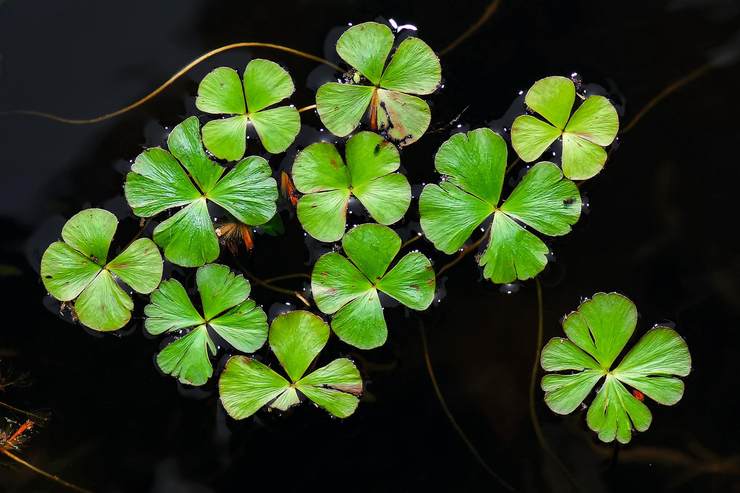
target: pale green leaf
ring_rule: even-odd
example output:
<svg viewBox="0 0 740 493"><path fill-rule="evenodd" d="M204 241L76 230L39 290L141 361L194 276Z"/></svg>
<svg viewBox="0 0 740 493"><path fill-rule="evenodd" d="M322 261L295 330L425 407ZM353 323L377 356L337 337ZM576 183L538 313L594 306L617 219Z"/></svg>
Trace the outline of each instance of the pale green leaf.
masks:
<svg viewBox="0 0 740 493"><path fill-rule="evenodd" d="M210 320L209 324L217 334L237 350L250 353L254 352L260 348L267 339L268 329L266 314L251 300L247 300L214 319Z"/></svg>
<svg viewBox="0 0 740 493"><path fill-rule="evenodd" d="M384 88L411 94L423 95L434 93L441 81L441 68L439 59L431 48L423 41L418 38L412 37L402 41L396 50L383 74L379 85Z"/></svg>
<svg viewBox="0 0 740 493"><path fill-rule="evenodd" d="M275 62L263 59L253 59L248 64L244 73L244 91L246 96L247 108L251 115L279 102L293 94L295 88L292 80L288 72Z"/></svg>
<svg viewBox="0 0 740 493"><path fill-rule="evenodd" d="M381 136L373 132L363 131L354 135L347 141L345 149L346 162L353 187L359 187L375 179L398 170L400 163L400 158L398 150L392 143L386 140Z"/></svg>
<svg viewBox="0 0 740 493"><path fill-rule="evenodd" d="M311 193L332 190L347 189L350 185L348 170L335 146L326 142L319 142L310 145L297 154L292 170L292 177L296 189L302 193Z"/></svg>
<svg viewBox="0 0 740 493"><path fill-rule="evenodd" d="M560 130L564 129L569 118L575 99L575 87L573 83L570 79L560 76L552 76L541 79L534 83L525 96L525 102L527 106L542 116Z"/></svg>
<svg viewBox="0 0 740 493"><path fill-rule="evenodd" d="M160 224L155 228L153 236L155 242L163 249L165 257L171 262L184 267L195 267L203 265L217 258L220 251L219 245L208 210L206 200L202 198L194 201Z"/></svg>
<svg viewBox="0 0 740 493"><path fill-rule="evenodd" d="M294 141L300 130L300 116L296 108L287 106L275 108L259 111L260 112L250 113L249 117L266 151L273 154L284 152Z"/></svg>
<svg viewBox="0 0 740 493"><path fill-rule="evenodd" d="M346 223L346 213L350 195L349 189L342 189L308 194L300 198L297 205L297 215L301 224L308 234L320 241L327 242L338 241L344 235Z"/></svg>
<svg viewBox="0 0 740 493"><path fill-rule="evenodd" d="M205 325L201 325L183 336L168 344L157 356L156 360L158 365L163 372L176 378L182 383L197 386L205 384L212 375L213 369L210 360L210 354L215 354L215 347L210 339Z"/></svg>
<svg viewBox="0 0 740 493"><path fill-rule="evenodd" d="M541 240L518 224L503 212L497 211L494 215L488 246L479 259L479 263L484 269L484 277L496 283L509 283L518 279L523 280L533 278L546 267L548 248Z"/></svg>
<svg viewBox="0 0 740 493"><path fill-rule="evenodd" d="M257 156L249 156L241 161L221 179L212 191L208 194L208 198L222 207L243 223L253 226L264 224L276 214L276 201L278 196L277 185L268 162L264 158Z"/></svg>
<svg viewBox="0 0 740 493"><path fill-rule="evenodd" d="M434 270L428 258L419 252L411 252L404 256L377 284L377 288L409 307L416 310L424 310L430 306L434 298L436 284Z"/></svg>
<svg viewBox="0 0 740 493"><path fill-rule="evenodd" d="M348 260L338 253L331 252L320 257L314 266L311 278L312 284L312 294L318 307L323 313L332 314L351 301L371 289L372 286L366 277Z"/></svg>
<svg viewBox="0 0 740 493"><path fill-rule="evenodd" d="M224 172L224 168L210 160L203 148L200 132L200 124L198 118L194 116L188 118L173 128L168 137L167 144L170 152L188 171L202 193L208 193L213 187Z"/></svg>
<svg viewBox="0 0 740 493"><path fill-rule="evenodd" d="M116 275L135 291L144 294L151 293L159 284L162 276L163 266L161 255L156 245L149 238L141 238L136 240L105 266L108 270Z"/></svg>
<svg viewBox="0 0 740 493"><path fill-rule="evenodd" d="M385 225L393 224L403 218L410 204L411 198L411 189L406 177L399 173L382 176L358 186L353 187L352 192L367 209L373 219L379 223Z"/></svg>
<svg viewBox="0 0 740 493"><path fill-rule="evenodd" d="M198 269L196 275L196 283L200 296L204 317L207 322L227 310L245 301L250 294L250 283L241 275L235 275L227 266L218 264L208 264Z"/></svg>
<svg viewBox="0 0 740 493"><path fill-rule="evenodd" d="M561 136L562 132L548 123L530 115L520 115L514 121L511 130L511 140L512 146L521 159L526 162L531 162L537 159Z"/></svg>
<svg viewBox="0 0 740 493"><path fill-rule="evenodd" d="M368 86L335 83L331 82L323 85L318 89L316 96L317 111L322 122L331 133L340 137L348 136L359 125L360 121L367 110L375 93L375 88Z"/></svg>
<svg viewBox="0 0 740 493"><path fill-rule="evenodd" d="M564 415L572 412L580 405L593 389L599 379L603 377L603 373L597 370L588 370L573 374L550 374L543 377L541 386L545 393L545 401L549 408L555 413Z"/></svg>
<svg viewBox="0 0 740 493"><path fill-rule="evenodd" d="M361 394L363 386L360 373L352 362L344 357L333 361L328 365L317 370L297 382L295 387L315 403L336 417L345 418L353 414L357 407L359 399L355 396Z"/></svg>
<svg viewBox="0 0 740 493"><path fill-rule="evenodd" d="M108 271L103 269L82 292L74 303L75 312L81 324L98 331L112 331L120 329L127 324L131 317L131 311L134 307L132 299L116 282Z"/></svg>
<svg viewBox="0 0 740 493"><path fill-rule="evenodd" d="M302 377L309 366L327 343L329 335L329 326L319 317L307 311L299 310L278 315L273 321L270 328L269 339L270 347L293 382L297 381Z"/></svg>
<svg viewBox="0 0 740 493"><path fill-rule="evenodd" d="M560 168L550 162L539 162L531 168L512 192L500 209L507 214L517 219L540 232L552 236L558 236L566 234L571 231L571 226L578 221L581 211L581 198L577 186L569 180L563 178Z"/></svg>
<svg viewBox="0 0 740 493"><path fill-rule="evenodd" d="M562 166L564 175L569 178L575 180L583 180L591 178L600 172L606 162L607 154L605 150L600 146L578 136L573 134L563 133Z"/></svg>
<svg viewBox="0 0 740 493"><path fill-rule="evenodd" d="M63 242L54 242L47 249L42 256L40 268L41 277L45 287L52 296L61 301L70 301L77 297L95 278L102 268L84 255Z"/></svg>
<svg viewBox="0 0 740 493"><path fill-rule="evenodd" d="M181 283L174 279L169 279L162 282L158 289L151 294L150 303L144 308L145 320L145 328L149 334L155 335L201 325L205 323L204 319L194 306L187 293Z"/></svg>
<svg viewBox="0 0 740 493"><path fill-rule="evenodd" d="M376 224L362 224L350 230L344 237L342 241L343 248L348 257L373 284L384 275L389 265L400 249L401 243L400 237L388 227Z"/></svg>
<svg viewBox="0 0 740 493"><path fill-rule="evenodd" d="M379 85L386 61L394 42L394 35L388 26L374 22L367 22L350 27L342 34L337 42L336 47L337 52L343 60L363 74L372 84Z"/></svg>
<svg viewBox="0 0 740 493"><path fill-rule="evenodd" d="M379 298L375 289L370 289L359 297L350 302L338 311L332 319L331 326L336 335L344 342L360 349L373 349L384 344L387 337L387 328Z"/></svg>
<svg viewBox="0 0 740 493"><path fill-rule="evenodd" d="M431 112L427 102L417 97L399 92L382 89L376 89L376 97L374 101L375 108L371 112L371 126L374 112L377 120L377 128L379 132L384 133L401 147L409 145L417 141L426 131L431 120Z"/></svg>
<svg viewBox="0 0 740 493"><path fill-rule="evenodd" d="M247 418L272 401L289 389L289 382L284 378L263 364L253 359L242 356L233 356L228 361L219 378L219 395L224 408L231 417L238 420Z"/></svg>
<svg viewBox="0 0 740 493"><path fill-rule="evenodd" d="M106 264L109 248L118 225L118 220L111 212L102 209L90 208L79 212L70 218L63 227L61 235L65 243L91 260L101 266Z"/></svg>
<svg viewBox="0 0 740 493"><path fill-rule="evenodd" d="M231 68L223 67L219 67L208 73L201 81L198 88L198 94L195 105L201 111L212 114L227 114L242 115L246 113L244 94L241 80L237 72Z"/></svg>
<svg viewBox="0 0 740 493"><path fill-rule="evenodd" d="M220 159L231 161L235 161L241 159L244 155L246 151L246 132L249 119L246 115L237 115L232 117L208 121L203 127L202 132L203 143L213 155Z"/></svg>
<svg viewBox="0 0 740 493"><path fill-rule="evenodd" d="M587 98L579 107L571 117L567 125L564 129L566 133L576 135L600 146L608 146L613 142L617 134L619 127L619 119L616 110L606 97L595 95Z"/></svg>

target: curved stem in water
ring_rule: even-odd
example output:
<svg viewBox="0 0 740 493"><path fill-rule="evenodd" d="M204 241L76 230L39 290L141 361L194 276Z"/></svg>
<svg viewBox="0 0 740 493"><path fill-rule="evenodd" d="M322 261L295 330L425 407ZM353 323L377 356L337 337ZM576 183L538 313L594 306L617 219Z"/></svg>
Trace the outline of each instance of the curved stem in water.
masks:
<svg viewBox="0 0 740 493"><path fill-rule="evenodd" d="M466 256L472 251L476 249L488 236L490 232L490 225L489 228L483 236L474 242L464 247L457 257L450 262L442 266L435 276L438 277L443 273L458 263Z"/></svg>
<svg viewBox="0 0 740 493"><path fill-rule="evenodd" d="M502 487L508 491L516 491L513 487L493 470L485 461L459 425L448 407L439 387L433 368L429 352L427 338L423 324L420 320L419 327L423 348L426 368L431 382L437 398L443 411L453 427L465 444L471 453L484 470L496 480Z"/></svg>
<svg viewBox="0 0 740 493"><path fill-rule="evenodd" d="M481 28L499 8L501 0L493 0L487 7L475 23L474 23L440 52L441 57L445 55L454 49Z"/></svg>
<svg viewBox="0 0 740 493"><path fill-rule="evenodd" d="M253 42L239 42L223 46L210 51L198 57L183 67L157 88L142 98L116 111L88 119L72 119L45 112L26 110L21 110L6 112L2 114L27 115L36 116L67 124L93 124L113 118L141 106L161 93L194 67L206 60L216 55L233 49L250 47L267 48L285 52L310 60L324 64L342 73L342 68L331 62L315 55L285 46L271 43ZM307 107L301 109L305 111L313 108Z"/></svg>
<svg viewBox="0 0 740 493"><path fill-rule="evenodd" d="M82 493L91 493L90 491L63 480L57 476L47 472L28 462L3 447L0 447L0 452L15 462L20 464L29 469L69 489Z"/></svg>
<svg viewBox="0 0 740 493"><path fill-rule="evenodd" d="M543 298L541 285L538 278L535 278L536 293L537 295L538 315L536 345L535 357L533 363L530 381L529 394L529 411L530 417L535 434L540 446L551 458L563 472L575 491L580 491L578 485L570 472L550 446L542 432L537 415L535 405L535 392L537 379L537 375L539 368L544 327L543 318Z"/></svg>

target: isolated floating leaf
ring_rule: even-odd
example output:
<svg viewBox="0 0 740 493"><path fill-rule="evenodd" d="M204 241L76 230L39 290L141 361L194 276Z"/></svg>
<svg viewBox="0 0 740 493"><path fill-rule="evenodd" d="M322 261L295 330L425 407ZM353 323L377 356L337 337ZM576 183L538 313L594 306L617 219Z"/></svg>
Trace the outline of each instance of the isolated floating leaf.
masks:
<svg viewBox="0 0 740 493"><path fill-rule="evenodd" d="M422 229L429 240L441 251L451 254L461 248L477 228L493 215L486 248L479 257L479 263L484 269L484 277L496 283L505 283L532 278L544 269L547 263L548 247L523 225L543 234L554 236L567 234L580 217L581 201L578 189L573 182L564 178L559 168L550 162L538 162L524 176L504 202L500 204L507 159L507 148L503 139L487 127L456 134L442 144L435 157L435 168L446 178L439 184L429 184L424 187L419 202Z"/></svg>
<svg viewBox="0 0 740 493"><path fill-rule="evenodd" d="M125 189L126 199L136 215L142 217L150 217L170 209L182 208L155 228L153 236L155 242L163 249L165 257L175 264L186 267L198 267L217 259L220 250L218 240L208 208L208 200L218 204L243 223L253 226L262 224L270 220L276 212L277 186L268 163L262 157L252 156L245 158L228 171L208 158L201 144L198 118L190 117L174 128L168 140L171 152L158 148L147 149L137 157L126 178Z"/></svg>
<svg viewBox="0 0 740 493"><path fill-rule="evenodd" d="M199 86L196 106L199 110L211 114L234 115L220 120L212 120L203 127L203 141L207 149L220 159L236 161L243 157L246 149L246 134L249 123L253 124L265 149L272 154L283 152L292 144L300 129L300 118L297 110L291 106L265 109L289 97L295 90L294 84L287 71L274 62L262 59L253 59L246 67L242 83L236 71L230 68L218 67L204 77Z"/></svg>
<svg viewBox="0 0 740 493"><path fill-rule="evenodd" d="M209 328L235 349L246 352L254 352L263 345L267 337L266 314L249 298L250 283L241 276L233 274L227 266L216 264L209 264L199 268L196 273L196 283L200 296L202 313L196 309L182 284L175 279L165 280L151 296L151 303L145 307L145 329L151 334L178 333L178 337L168 344L158 355L157 361L162 371L177 378L183 383L197 386L206 383L213 371L209 356L216 355L216 344L211 335ZM179 331L190 329L182 336Z"/></svg>
<svg viewBox="0 0 740 493"><path fill-rule="evenodd" d="M371 132L359 132L348 140L345 147L346 165L334 145L323 142L312 144L298 154L293 165L293 181L297 190L305 194L298 200L297 215L304 229L317 240L328 242L339 240L344 234L349 199L353 194L365 206L373 219L382 224L391 224L401 219L408 208L411 198L410 186L405 176L396 172L400 165L399 153L394 144Z"/></svg>
<svg viewBox="0 0 740 493"><path fill-rule="evenodd" d="M401 241L397 234L387 227L377 224L363 224L352 229L343 237L342 245L348 259L337 253L332 252L324 255L316 262L312 274L312 291L318 308L324 313L333 315L331 327L342 341L362 349L369 349L383 345L387 336L387 328L378 294L379 290L412 309L425 310L433 301L435 290L435 275L429 259L417 252L409 253L401 259L388 272L388 268L400 249Z"/></svg>
<svg viewBox="0 0 740 493"><path fill-rule="evenodd" d="M592 177L600 171L606 161L607 155L603 147L610 145L615 138L619 127L619 120L616 110L606 97L594 95L585 99L571 116L575 98L575 86L569 78L554 76L538 80L530 89L525 97L525 104L547 121L528 115L521 115L515 119L511 130L512 145L522 160L530 163L538 158L562 135L562 169L565 176L575 180L584 180Z"/></svg>
<svg viewBox="0 0 740 493"><path fill-rule="evenodd" d="M387 25L372 22L368 22L351 27L344 32L337 42L336 49L341 58L366 78L371 85L343 84L331 82L320 87L316 96L317 110L322 121L329 131L341 137L348 135L357 127L369 108L370 128L384 133L400 146L408 145L419 139L428 128L432 116L427 102L413 95L427 95L435 91L441 82L441 68L438 57L426 43L415 37L407 38L400 43L386 66L394 41L394 34Z"/></svg>
<svg viewBox="0 0 740 493"><path fill-rule="evenodd" d="M646 405L626 389L625 384L663 405L674 405L683 396L684 384L678 377L686 377L691 371L691 359L686 343L675 330L665 327L656 327L647 331L615 368L614 363L635 331L638 311L630 300L617 293L597 293L563 320L563 327L568 338L552 338L542 350L541 363L544 370L550 372L565 371L569 373L551 373L544 376L541 383L547 405L557 414L568 414L580 406L600 380L604 380L588 410L587 423L603 442L610 442L615 439L622 443L630 442L632 430L645 431L651 424L652 416Z"/></svg>
<svg viewBox="0 0 740 493"><path fill-rule="evenodd" d="M266 405L271 408L285 410L300 403L299 392L334 416L345 418L352 414L356 408L363 387L361 377L355 365L348 359L338 359L306 376L306 371L327 343L330 328L320 317L305 311L294 311L277 316L270 327L269 341L271 349L288 375L289 381L259 361L242 356L235 356L229 359L219 379L219 389L221 401L229 415L236 419L243 419L250 416Z"/></svg>
<svg viewBox="0 0 740 493"><path fill-rule="evenodd" d="M41 278L50 295L61 301L68 302L73 301L75 313L81 323L94 330L109 331L120 329L129 321L133 307L133 299L117 284L118 277L134 291L144 294L150 293L159 285L162 274L162 258L156 246L151 240L144 238L134 241L111 261L107 262L108 252L118 224L117 218L107 210L93 208L81 211L67 221L62 231L62 241L53 242L44 253L41 262Z"/></svg>

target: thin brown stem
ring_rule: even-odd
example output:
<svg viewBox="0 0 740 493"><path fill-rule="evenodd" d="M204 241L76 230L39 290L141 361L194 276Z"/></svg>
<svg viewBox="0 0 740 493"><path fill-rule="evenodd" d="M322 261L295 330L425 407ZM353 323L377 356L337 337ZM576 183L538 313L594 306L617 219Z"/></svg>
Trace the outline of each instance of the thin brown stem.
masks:
<svg viewBox="0 0 740 493"><path fill-rule="evenodd" d="M480 29L493 15L498 9L501 3L501 0L493 0L487 7L479 18L460 35L441 51L439 55L443 56L453 50Z"/></svg>
<svg viewBox="0 0 740 493"><path fill-rule="evenodd" d="M490 227L483 236L473 243L465 246L455 259L448 263L442 266L435 276L438 277L461 261L464 257L468 255L471 251L475 250L487 237L490 231Z"/></svg>
<svg viewBox="0 0 740 493"><path fill-rule="evenodd" d="M234 49L251 47L266 48L286 52L310 60L324 64L340 72L344 69L329 61L315 55L292 48L272 43L252 42L239 42L223 46L210 51L198 57L183 67L157 88L142 98L116 111L88 119L78 119L68 118L45 112L26 110L20 110L1 113L4 114L27 115L40 117L67 124L91 124L101 122L123 114L140 106L151 100L161 93L190 70L204 61L216 55Z"/></svg>
<svg viewBox="0 0 740 493"><path fill-rule="evenodd" d="M648 102L632 119L622 130L622 134L629 132L649 111L669 95L691 82L707 73L713 67L707 63L690 72L685 76L678 79L668 85Z"/></svg>
<svg viewBox="0 0 740 493"><path fill-rule="evenodd" d="M275 282L279 282L279 281L292 279L301 278L309 280L311 279L311 275L304 273L294 273L292 274L288 274L277 276L264 280L265 283L270 284Z"/></svg>
<svg viewBox="0 0 740 493"><path fill-rule="evenodd" d="M420 322L419 327L424 354L425 364L430 380L437 398L444 413L455 430L471 453L484 470L496 480L502 487L508 491L516 491L513 487L493 470L485 461L455 419L446 402L438 384L433 368L429 351L427 339L423 324Z"/></svg>
<svg viewBox="0 0 740 493"><path fill-rule="evenodd" d="M15 407L0 400L0 406L4 407L16 413L21 414L32 417L41 422L45 421L48 419L41 415Z"/></svg>
<svg viewBox="0 0 740 493"><path fill-rule="evenodd" d="M418 234L403 242L400 248L402 249L410 245L419 240L424 236L420 234Z"/></svg>
<svg viewBox="0 0 740 493"><path fill-rule="evenodd" d="M529 390L529 412L532 425L537 439L541 447L559 467L573 487L576 492L581 490L570 472L550 446L543 433L540 426L536 411L535 402L535 395L538 371L539 367L544 328L544 312L542 288L539 279L535 278L538 312L536 346L535 355L532 367Z"/></svg>
<svg viewBox="0 0 740 493"><path fill-rule="evenodd" d="M316 109L317 105L315 104L311 105L309 105L298 109L298 112L301 113L315 109Z"/></svg>
<svg viewBox="0 0 740 493"><path fill-rule="evenodd" d="M254 282L258 285L270 290L280 293L289 295L294 296L302 302L305 306L310 307L310 302L300 292L288 289L281 288L273 285L255 276L248 271L237 261L237 264L247 278Z"/></svg>
<svg viewBox="0 0 740 493"><path fill-rule="evenodd" d="M64 480L57 476L47 472L30 463L9 451L5 447L0 447L0 452L15 462L22 465L38 474L43 476L69 489L82 493L90 493L90 491Z"/></svg>

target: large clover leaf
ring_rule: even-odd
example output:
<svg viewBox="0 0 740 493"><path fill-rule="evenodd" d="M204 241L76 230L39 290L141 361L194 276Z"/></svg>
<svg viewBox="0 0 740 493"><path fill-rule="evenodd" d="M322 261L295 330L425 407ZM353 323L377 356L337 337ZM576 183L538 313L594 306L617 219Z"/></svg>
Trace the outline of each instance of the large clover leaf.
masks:
<svg viewBox="0 0 740 493"><path fill-rule="evenodd" d="M691 369L691 358L685 341L672 329L665 327L655 327L646 332L615 368L614 363L635 330L637 318L636 306L627 298L616 293L597 293L562 321L567 338L552 338L542 350L541 363L544 371L567 372L544 375L541 383L547 405L557 414L569 414L579 406L601 379L605 379L587 413L587 424L605 443L616 439L622 444L630 441L633 428L639 431L646 431L652 422L651 412L641 400L646 396L663 405L674 405L682 398L684 383L674 376L687 376ZM626 389L625 384L635 389L634 395Z"/></svg>
<svg viewBox="0 0 740 493"><path fill-rule="evenodd" d="M241 159L245 155L247 126L251 121L265 149L273 154L285 151L292 143L300 130L300 117L298 112L293 106L285 106L269 109L265 109L292 95L295 88L289 73L274 62L262 59L255 59L249 62L244 72L243 83L236 71L227 67L219 67L205 76L199 85L196 105L198 109L207 113L233 115L227 118L209 121L202 127L203 141L207 149L218 158L233 161Z"/></svg>
<svg viewBox="0 0 740 493"><path fill-rule="evenodd" d="M122 328L130 320L133 301L117 282L119 278L136 292L144 294L152 292L160 283L163 268L161 256L157 247L150 239L142 238L134 241L111 261L107 261L110 246L118 224L117 217L104 209L91 208L81 211L68 220L62 230L62 241L53 242L43 254L40 269L42 280L49 293L55 298L63 302L73 301L75 315L83 325L98 331L112 331Z"/></svg>
<svg viewBox="0 0 740 493"><path fill-rule="evenodd" d="M373 22L367 22L349 28L337 41L336 50L340 57L369 81L371 85L328 83L321 86L316 94L317 110L322 121L328 130L339 136L350 135L370 107L370 128L384 132L401 146L411 144L420 138L428 127L431 117L429 106L424 100L412 95L425 95L433 93L441 82L441 68L438 57L426 43L415 37L407 38L400 43L387 66L386 62L394 43L394 35L388 26Z"/></svg>
<svg viewBox="0 0 740 493"><path fill-rule="evenodd" d="M170 333L185 333L168 344L157 356L156 361L162 371L177 378L183 383L196 386L205 384L213 372L210 356L215 355L218 350L208 329L212 329L217 335L235 349L250 353L260 348L267 338L267 325L265 312L252 300L248 299L251 284L240 275L235 275L225 265L209 264L197 269L196 283L200 296L202 311L197 310L180 282L174 279L163 281L158 290L151 295L151 303L145 307L145 327L148 333L155 335Z"/></svg>
<svg viewBox="0 0 740 493"><path fill-rule="evenodd" d="M496 283L505 283L534 277L546 267L548 247L535 235L523 227L522 223L546 235L557 236L567 234L580 217L581 199L578 189L572 181L564 179L559 168L550 162L539 162L531 168L503 204L499 206L507 160L507 147L503 139L487 127L456 134L442 144L435 157L436 170L446 177L439 185L427 184L420 197L421 226L428 239L432 241L437 249L450 254L462 247L474 231L493 213L493 218L487 247L479 259L479 264L484 267L484 277Z"/></svg>
<svg viewBox="0 0 740 493"><path fill-rule="evenodd" d="M178 265L188 267L197 267L216 259L219 254L219 242L212 223L207 204L209 200L224 208L242 223L254 226L267 223L276 213L277 185L267 161L259 156L250 156L240 161L224 175L224 168L210 160L202 147L198 119L191 117L174 127L168 138L169 152L158 147L147 149L137 157L126 178L125 189L126 199L136 215L142 217L150 217L170 209L182 207L179 211L158 225L154 231L154 241L163 248L166 259Z"/></svg>
<svg viewBox="0 0 740 493"><path fill-rule="evenodd" d="M512 145L523 161L530 162L536 160L558 138L562 137L562 169L565 176L571 179L580 180L591 178L602 169L607 157L604 147L610 145L615 138L619 127L619 120L616 110L606 97L594 95L585 99L571 117L571 112L575 99L575 86L569 78L553 76L539 80L530 88L525 97L525 102L528 107L546 119L547 123L531 115L521 115L515 119L511 131Z"/></svg>
<svg viewBox="0 0 740 493"><path fill-rule="evenodd" d="M376 224L364 224L351 229L343 238L342 245L347 258L335 252L325 254L316 262L312 274L312 292L318 308L324 313L333 315L331 327L342 341L362 349L370 349L383 345L387 336L387 328L379 297L379 291L385 293L413 310L426 310L433 300L435 291L435 273L428 258L418 252L410 252L402 258L388 271L389 266L400 250L401 241L398 235L388 227Z"/></svg>
<svg viewBox="0 0 740 493"><path fill-rule="evenodd" d="M355 195L378 223L389 225L401 219L408 208L411 198L411 190L406 177L399 173L394 173L400 166L399 153L395 146L377 134L370 132L359 132L346 142L346 166L334 145L323 142L310 145L297 156L292 171L294 183L298 191L305 194L297 203L298 218L306 231L317 240L328 242L339 240L345 232L347 207L351 196Z"/></svg>
<svg viewBox="0 0 740 493"><path fill-rule="evenodd" d="M276 317L270 327L269 344L289 378L285 378L257 360L242 356L230 357L219 379L220 398L228 414L236 419L243 419L252 415L264 406L284 411L300 402L299 392L336 417L346 418L354 412L358 404L358 395L362 392L363 384L359 372L353 363L345 358L337 359L305 376L305 372L327 343L329 336L329 327L320 317L305 311L293 311Z"/></svg>

